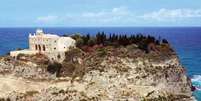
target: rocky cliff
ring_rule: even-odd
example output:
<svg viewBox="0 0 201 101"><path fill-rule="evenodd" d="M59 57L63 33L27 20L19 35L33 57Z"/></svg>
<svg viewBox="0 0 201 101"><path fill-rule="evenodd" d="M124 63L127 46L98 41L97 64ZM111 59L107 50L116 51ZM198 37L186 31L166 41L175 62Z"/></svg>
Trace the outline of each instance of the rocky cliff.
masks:
<svg viewBox="0 0 201 101"><path fill-rule="evenodd" d="M54 63L50 61L44 56L40 55L34 56L28 56L22 55L14 59L8 56L4 57L1 57L0 64L0 71L1 75L0 78L1 82L0 87L0 97L2 101L66 101L106 101L110 100L117 101L115 100L144 101L195 101L194 97L192 96L191 85L191 81L187 77L184 69L180 63L178 58L175 53L170 49L161 50L157 52L152 51L147 53L139 49L134 45L130 45L125 47L109 47L111 46L94 48L89 52L85 52L78 48L72 49L66 53L66 59L61 63Z"/></svg>

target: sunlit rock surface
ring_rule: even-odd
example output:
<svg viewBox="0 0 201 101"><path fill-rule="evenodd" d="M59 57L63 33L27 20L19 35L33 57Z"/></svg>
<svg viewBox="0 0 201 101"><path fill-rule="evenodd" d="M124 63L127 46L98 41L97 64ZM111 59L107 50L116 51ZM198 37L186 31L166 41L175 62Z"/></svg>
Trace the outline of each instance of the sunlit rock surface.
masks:
<svg viewBox="0 0 201 101"><path fill-rule="evenodd" d="M68 53L66 53L66 58L63 63L58 66L59 69L54 69L55 64L52 71L52 68L48 62L44 57L44 59L47 63L40 60L41 64L36 61L31 61L30 57L24 57L24 59L19 58L18 60L14 60L9 57L1 57L0 64L0 74L1 72L0 81L0 96L1 100L22 101L91 101L121 100L138 101L195 101L194 97L192 95L191 86L191 81L187 78L185 70L180 63L178 58L175 53L158 53L152 52L147 54L133 46L127 47L118 47L120 48L107 47L103 49L94 51L89 53L82 51L78 49L74 49Z"/></svg>

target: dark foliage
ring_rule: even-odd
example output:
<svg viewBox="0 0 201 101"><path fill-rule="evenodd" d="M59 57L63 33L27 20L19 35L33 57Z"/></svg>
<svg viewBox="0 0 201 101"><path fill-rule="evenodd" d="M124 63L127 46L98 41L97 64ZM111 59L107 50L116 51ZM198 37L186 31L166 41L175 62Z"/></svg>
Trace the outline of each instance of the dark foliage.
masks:
<svg viewBox="0 0 201 101"><path fill-rule="evenodd" d="M139 47L137 48L144 50L147 54L150 51L148 47L149 47L150 44L155 45L161 45L161 43L166 44L168 44L168 41L165 39L162 40L162 43L160 36L157 40L155 37L148 35L149 36L145 36L141 34L135 34L131 35L123 34L110 34L107 36L105 32L99 32L93 37L91 37L90 34L85 35L81 36L75 35L76 36L72 36L77 42L77 47L81 48L83 46L87 46L91 47L95 45L112 46L125 46L133 44L135 44Z"/></svg>
<svg viewBox="0 0 201 101"><path fill-rule="evenodd" d="M168 42L165 38L164 40L163 38L162 43L168 44Z"/></svg>
<svg viewBox="0 0 201 101"><path fill-rule="evenodd" d="M59 63L56 62L49 64L47 68L47 71L52 74L56 73L57 78L58 77L61 69L62 67L63 66Z"/></svg>

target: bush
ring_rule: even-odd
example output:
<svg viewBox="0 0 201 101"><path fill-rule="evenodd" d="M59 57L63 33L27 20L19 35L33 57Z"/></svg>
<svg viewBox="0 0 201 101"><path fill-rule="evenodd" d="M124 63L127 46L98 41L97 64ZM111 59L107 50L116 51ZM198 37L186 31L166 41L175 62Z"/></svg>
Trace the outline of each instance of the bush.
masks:
<svg viewBox="0 0 201 101"><path fill-rule="evenodd" d="M57 78L58 77L61 69L62 67L63 66L59 63L55 62L54 63L50 63L47 68L47 71L52 74L56 73Z"/></svg>
<svg viewBox="0 0 201 101"><path fill-rule="evenodd" d="M81 38L80 38L76 40L76 46L79 47L83 46L84 44L84 40Z"/></svg>
<svg viewBox="0 0 201 101"><path fill-rule="evenodd" d="M107 55L107 50L105 48L101 48L99 49L98 50L98 56L103 57Z"/></svg>
<svg viewBox="0 0 201 101"><path fill-rule="evenodd" d="M88 40L88 45L90 46L94 46L96 44L96 40L93 38Z"/></svg>
<svg viewBox="0 0 201 101"><path fill-rule="evenodd" d="M82 77L84 75L85 69L84 71L84 66L82 66L79 64L68 62L63 62L62 64L62 68L61 68L59 76L66 77L64 76L69 76L74 78L75 77Z"/></svg>
<svg viewBox="0 0 201 101"><path fill-rule="evenodd" d="M83 53L81 49L77 48L72 48L74 49L71 49L65 53L65 57L64 61L66 62L73 61L71 60L75 57L81 57Z"/></svg>
<svg viewBox="0 0 201 101"><path fill-rule="evenodd" d="M82 37L81 36L79 33L77 33L72 36L70 37L76 40L77 40Z"/></svg>
<svg viewBox="0 0 201 101"><path fill-rule="evenodd" d="M82 50L78 48L75 48L71 49L65 53L65 58L63 62L62 63L62 64L59 76L66 77L64 76L77 77L82 77L84 73L83 66L84 68L83 64L82 66L77 62L75 62L75 59L79 58L84 54Z"/></svg>
<svg viewBox="0 0 201 101"><path fill-rule="evenodd" d="M22 59L20 58L26 56L27 55L21 53L17 55L17 60Z"/></svg>
<svg viewBox="0 0 201 101"><path fill-rule="evenodd" d="M74 71L75 71L76 68L74 64L69 62L63 62L62 65L60 76L72 76Z"/></svg>

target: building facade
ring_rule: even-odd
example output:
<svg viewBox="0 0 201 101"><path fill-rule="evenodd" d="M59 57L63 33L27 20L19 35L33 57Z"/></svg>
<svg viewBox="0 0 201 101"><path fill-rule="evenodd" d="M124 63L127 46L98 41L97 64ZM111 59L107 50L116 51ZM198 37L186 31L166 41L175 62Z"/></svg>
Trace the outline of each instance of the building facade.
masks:
<svg viewBox="0 0 201 101"><path fill-rule="evenodd" d="M75 45L76 41L70 37L61 37L57 35L51 34L46 34L40 29L36 30L36 33L32 34L30 32L29 37L29 49L22 50L18 51L12 51L11 50L10 55L14 57L18 55L19 54L24 54L31 55L39 53L47 55L51 60L55 60L62 61L65 55L65 52L69 50L70 47L75 47Z"/></svg>

